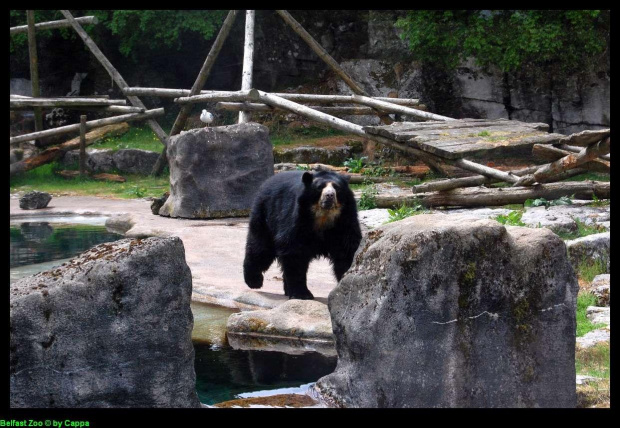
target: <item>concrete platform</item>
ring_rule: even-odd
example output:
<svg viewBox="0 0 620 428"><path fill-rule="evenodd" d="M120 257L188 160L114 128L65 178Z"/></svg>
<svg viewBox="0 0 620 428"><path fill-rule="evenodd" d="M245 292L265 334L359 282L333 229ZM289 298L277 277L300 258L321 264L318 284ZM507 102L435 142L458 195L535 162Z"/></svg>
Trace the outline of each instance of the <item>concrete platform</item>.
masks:
<svg viewBox="0 0 620 428"><path fill-rule="evenodd" d="M183 242L186 254L186 260L192 272L193 282L192 300L245 310L275 307L288 300L283 293L282 275L276 263L266 272L263 288L259 291L249 289L243 279L243 262L248 225L248 218L237 218L210 220L193 220L169 218L153 215L150 210L151 201L143 199L116 199L80 196L59 196L52 199L47 208L36 210L20 210L18 199L10 198L10 213L11 221L32 218L42 221L44 216L75 215L111 216L106 225L114 230L122 231L126 237L167 236L178 236ZM328 260L322 259L311 262L308 274L308 287L318 301L326 303L328 294L337 284Z"/></svg>

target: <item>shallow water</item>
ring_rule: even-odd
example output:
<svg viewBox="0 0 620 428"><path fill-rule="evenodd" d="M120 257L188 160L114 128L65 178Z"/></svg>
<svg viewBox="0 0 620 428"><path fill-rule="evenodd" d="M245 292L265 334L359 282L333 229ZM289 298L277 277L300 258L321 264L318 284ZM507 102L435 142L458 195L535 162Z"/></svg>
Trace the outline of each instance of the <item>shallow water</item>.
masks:
<svg viewBox="0 0 620 428"><path fill-rule="evenodd" d="M282 388L292 388L296 391L332 372L336 368L337 358L313 352L296 355L276 352L231 349L226 338L226 324L228 317L237 310L193 302L191 308L194 318L194 328L192 334L195 352L196 387L200 401L207 405L249 396L254 393L265 396L271 393L282 393ZM88 224L87 219L80 224L67 224L68 218L63 216L64 223L44 222L26 222L12 223L10 227L10 279L11 283L23 277L56 267L73 257L101 243L122 239L122 235L107 231L104 226Z"/></svg>

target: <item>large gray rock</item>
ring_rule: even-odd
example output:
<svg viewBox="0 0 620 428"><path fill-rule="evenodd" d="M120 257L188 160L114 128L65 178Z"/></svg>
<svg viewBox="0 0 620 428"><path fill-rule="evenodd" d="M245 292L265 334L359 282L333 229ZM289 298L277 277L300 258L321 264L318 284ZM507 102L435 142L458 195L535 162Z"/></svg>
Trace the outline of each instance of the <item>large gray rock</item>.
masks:
<svg viewBox="0 0 620 428"><path fill-rule="evenodd" d="M577 278L567 258L564 242L549 230L503 226L495 221L443 215L423 214L383 226L370 232L358 251L353 266L329 296L329 305L339 358L336 372L317 381L317 390L329 403L346 407L574 407L576 403L575 386L575 345Z"/></svg>
<svg viewBox="0 0 620 428"><path fill-rule="evenodd" d="M86 154L86 166L90 171L99 172L106 172L117 171L121 173L138 174L149 175L159 156L159 153L140 149L122 149L118 150L96 149L87 149ZM66 153L61 162L66 165L71 165L79 162L79 152L75 150Z"/></svg>
<svg viewBox="0 0 620 428"><path fill-rule="evenodd" d="M52 197L49 193L36 191L32 191L25 194L20 198L19 203L20 208L26 210L41 209L47 207L52 198Z"/></svg>
<svg viewBox="0 0 620 428"><path fill-rule="evenodd" d="M576 270L579 268L580 264L585 263L591 264L596 263L600 263L606 269L606 273L610 273L610 232L604 232L583 237L572 240L566 241L566 245L571 263Z"/></svg>
<svg viewBox="0 0 620 428"><path fill-rule="evenodd" d="M10 286L10 407L200 407L195 387L194 350L191 340L193 321L190 305L192 282L190 268L186 265L183 243L176 238L126 239L97 246L55 269L19 280Z"/></svg>
<svg viewBox="0 0 620 428"><path fill-rule="evenodd" d="M194 129L170 138L167 151L170 170L170 195L158 213L163 216L189 218L214 218L244 216L249 214L254 196L262 183L274 173L273 154L267 127L253 122L235 125Z"/></svg>

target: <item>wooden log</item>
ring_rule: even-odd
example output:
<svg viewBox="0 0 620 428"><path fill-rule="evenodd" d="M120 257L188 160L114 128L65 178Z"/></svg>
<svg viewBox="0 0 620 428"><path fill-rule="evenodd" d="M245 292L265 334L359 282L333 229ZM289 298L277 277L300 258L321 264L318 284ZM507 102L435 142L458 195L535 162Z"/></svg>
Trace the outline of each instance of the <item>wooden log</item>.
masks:
<svg viewBox="0 0 620 428"><path fill-rule="evenodd" d="M520 179L514 175L509 172L505 172L498 170L464 159L459 159L450 163L454 165L462 168L482 175L511 183L515 183Z"/></svg>
<svg viewBox="0 0 620 428"><path fill-rule="evenodd" d="M306 103L321 103L325 104L338 103L352 103L352 95L334 95L312 94L280 93L272 93L272 94L292 101ZM127 95L150 96L176 98L190 96L190 90L161 88L133 87L128 87L122 91ZM371 97L371 98L392 103L393 104L409 106L415 106L419 109L427 108L422 105L418 99L411 99L384 97ZM213 93L224 94L238 92L224 91L202 90L199 95L205 95Z"/></svg>
<svg viewBox="0 0 620 428"><path fill-rule="evenodd" d="M40 93L38 67L38 57L36 45L34 10L26 10L27 18L27 23L28 43L30 67L30 71L32 94L33 97L39 97ZM43 131L42 113L41 108L39 107L34 108L35 126L35 131ZM41 146L42 141L35 141L35 146Z"/></svg>
<svg viewBox="0 0 620 428"><path fill-rule="evenodd" d="M412 191L414 194L419 193L424 193L438 191L446 191L458 188L473 187L496 183L504 181L494 178L488 177L481 175L453 179L433 181L413 186ZM512 171L509 173L519 176L535 172L540 166L536 165L530 167L518 170ZM587 172L587 169L577 168L567 171L571 173L566 178Z"/></svg>
<svg viewBox="0 0 620 428"><path fill-rule="evenodd" d="M115 99L81 98L72 97L68 98L59 97L55 98L34 98L20 99L10 99L10 109L19 108L44 107L48 108L63 107L101 106L110 106L114 105L118 106L122 106L126 105L126 100L119 99Z"/></svg>
<svg viewBox="0 0 620 428"><path fill-rule="evenodd" d="M557 149L558 148L569 152L578 153L583 149L582 147L572 146L565 144L561 144L557 145ZM599 158L604 159L602 160L610 161L610 155L608 154L606 155L599 156Z"/></svg>
<svg viewBox="0 0 620 428"><path fill-rule="evenodd" d="M180 104L189 104L205 102L235 101L247 101L250 99L248 97L249 91L239 91L235 92L215 92L211 93L185 97L175 98L173 102Z"/></svg>
<svg viewBox="0 0 620 428"><path fill-rule="evenodd" d="M378 208L389 208L396 207L404 203L407 204L418 203L425 207L453 206L466 207L497 206L512 204L522 204L528 199L544 198L550 200L573 195L579 199L591 199L594 194L600 199L608 199L610 195L610 182L602 182L586 181L584 182L562 182L543 184L527 187L493 188L480 187L459 189L448 191L418 194L404 197L385 196L377 195L375 199Z"/></svg>
<svg viewBox="0 0 620 428"><path fill-rule="evenodd" d="M84 177L86 173L86 125L87 119L86 115L80 115L80 138L79 161L79 167L80 177Z"/></svg>
<svg viewBox="0 0 620 428"><path fill-rule="evenodd" d="M70 27L71 25L68 20L58 20L54 21L50 21L35 24L35 31L47 30ZM76 21L82 25L98 24L98 19L94 16L87 16L75 18ZM28 25L21 25L23 26L10 27L10 36L17 34L23 33L27 33L28 29Z"/></svg>
<svg viewBox="0 0 620 428"><path fill-rule="evenodd" d="M409 107L394 105L388 102L377 100L370 97L361 96L357 95L353 95L353 102L354 102L374 107L387 111L417 117L428 120L434 120L451 121L458 120L452 118L414 109Z"/></svg>
<svg viewBox="0 0 620 428"><path fill-rule="evenodd" d="M319 112L308 107L283 98L254 89L252 89L247 96L252 100L260 101L266 104L281 108L303 116L337 129L370 139L397 149L414 155L427 164L434 170L445 174L446 172L442 167L442 160L435 156L429 155L422 151L394 141L381 136L368 134L363 129L363 127L335 117L325 113Z"/></svg>
<svg viewBox="0 0 620 428"><path fill-rule="evenodd" d="M610 129L601 129L599 130L585 130L581 132L570 135L564 138L559 141L560 144L575 145L584 147L596 142L600 141L610 136Z"/></svg>
<svg viewBox="0 0 620 428"><path fill-rule="evenodd" d="M376 115L376 111L368 107L356 106L334 106L330 107L318 106L308 106L317 111L335 115ZM260 103L251 103L245 102L241 103L225 102L219 102L215 105L216 110L235 111L242 111L240 110L258 112L272 112L276 109L268 105Z"/></svg>
<svg viewBox="0 0 620 428"><path fill-rule="evenodd" d="M79 148L80 142L80 137L76 137L56 147L49 148L34 156L14 163L10 165L10 176L30 170L60 158L65 152ZM104 138L123 134L129 131L130 128L128 124L123 122L119 124L110 125L98 128L86 134L85 146L91 145L99 141Z"/></svg>
<svg viewBox="0 0 620 428"><path fill-rule="evenodd" d="M64 17L67 19L91 52L104 67L108 72L112 78L121 89L121 90L129 86L120 74L102 52L68 10L60 10ZM161 127L156 121L151 119L146 122L163 145L166 146L168 137ZM146 109L146 107L138 97L132 96L127 96L133 106Z"/></svg>
<svg viewBox="0 0 620 428"><path fill-rule="evenodd" d="M229 34L238 12L237 10L231 10L224 21L212 46L191 89L188 93L188 96L198 95L206 83L207 79L223 45ZM179 134L183 129L192 110L193 104L188 104L181 107L170 132L170 136ZM165 145L150 174L156 176L160 175L167 162L166 147Z"/></svg>
<svg viewBox="0 0 620 428"><path fill-rule="evenodd" d="M604 140L590 145L577 154L570 154L552 163L546 165L542 167L534 173L521 177L515 184L515 186L529 186L536 182L540 182L552 176L576 167L597 158L599 156L609 153L610 149L610 136Z"/></svg>
<svg viewBox="0 0 620 428"><path fill-rule="evenodd" d="M143 113L134 113L89 121L86 124L88 130L98 127L117 123L150 119L154 117L162 116L165 113L163 108L148 110ZM73 124L37 132L18 136L10 138L10 144L14 144L26 141L30 141L39 138L43 138L55 135L59 135L79 131L80 124Z"/></svg>
<svg viewBox="0 0 620 428"><path fill-rule="evenodd" d="M532 153L536 158L554 161L576 152L574 150L568 151L548 145L535 144L532 149ZM599 157L581 165L582 168L592 171L603 173L610 173L610 162L604 160ZM575 148L577 153L581 152L583 148L573 146L569 146Z"/></svg>
<svg viewBox="0 0 620 428"><path fill-rule="evenodd" d="M244 52L243 61L241 90L250 90L252 86L253 52L254 52L254 32L255 10L246 10L245 34L244 45ZM238 117L238 123L244 123L249 122L250 114L240 110Z"/></svg>

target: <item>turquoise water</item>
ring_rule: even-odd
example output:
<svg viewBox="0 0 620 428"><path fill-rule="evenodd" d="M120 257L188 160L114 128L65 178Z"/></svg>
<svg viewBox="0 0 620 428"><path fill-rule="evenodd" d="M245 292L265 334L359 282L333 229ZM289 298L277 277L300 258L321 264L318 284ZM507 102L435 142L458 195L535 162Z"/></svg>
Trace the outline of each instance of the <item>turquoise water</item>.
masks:
<svg viewBox="0 0 620 428"><path fill-rule="evenodd" d="M236 350L230 347L226 339L226 320L236 310L192 302L191 306L194 317L194 329L192 335L195 351L196 388L200 401L206 405L239 398L240 394L300 386L317 380L335 369L338 357L328 357L315 352L293 355L279 352ZM11 282L25 276L48 270L101 243L122 239L121 235L109 232L102 225L49 223L41 221L10 225L10 260Z"/></svg>

